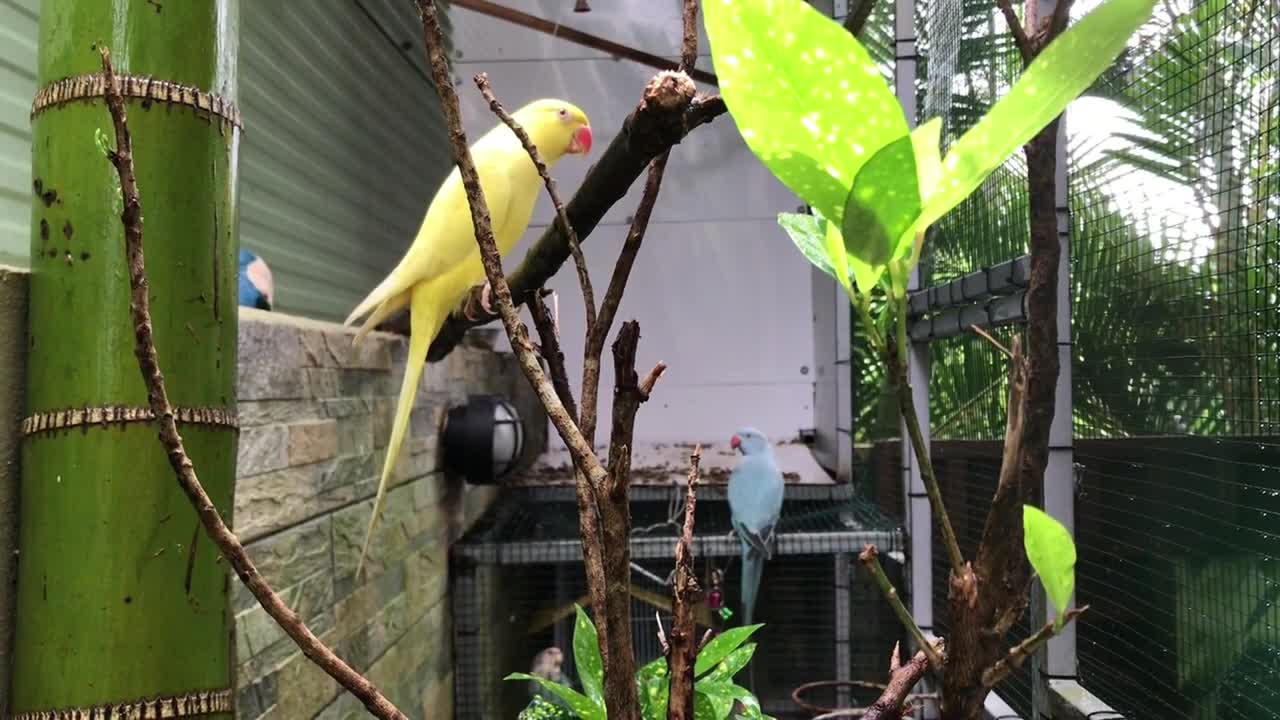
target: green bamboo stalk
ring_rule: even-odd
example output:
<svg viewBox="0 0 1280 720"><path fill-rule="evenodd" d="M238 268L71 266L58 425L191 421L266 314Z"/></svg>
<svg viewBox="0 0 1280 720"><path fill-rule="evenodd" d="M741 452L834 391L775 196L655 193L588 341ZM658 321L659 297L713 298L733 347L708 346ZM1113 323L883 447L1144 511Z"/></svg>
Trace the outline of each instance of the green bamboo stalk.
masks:
<svg viewBox="0 0 1280 720"><path fill-rule="evenodd" d="M55 87L69 93L92 84L57 82L70 77L102 75L98 42L112 45L117 73L153 77L157 82L132 88L152 98L129 98L130 127L137 142L136 170L146 216L148 265L155 341L175 408L234 417L237 352L236 254L238 250L237 175L238 129L220 100L234 103L237 85L238 0L44 0L41 10L38 93L32 120L33 205L27 415L57 424L76 419L67 409L128 408L145 413L149 404L133 351L119 183L101 145L112 146L112 125L99 84L90 97L42 106ZM13 713L58 709L230 690L234 679L228 571L172 474L154 422L116 421L31 433L24 436L18 603L12 687ZM226 424L179 422L184 442L218 511L230 524L235 476L237 430ZM230 711L214 711L190 717L232 718ZM196 91L170 93L161 80Z"/></svg>

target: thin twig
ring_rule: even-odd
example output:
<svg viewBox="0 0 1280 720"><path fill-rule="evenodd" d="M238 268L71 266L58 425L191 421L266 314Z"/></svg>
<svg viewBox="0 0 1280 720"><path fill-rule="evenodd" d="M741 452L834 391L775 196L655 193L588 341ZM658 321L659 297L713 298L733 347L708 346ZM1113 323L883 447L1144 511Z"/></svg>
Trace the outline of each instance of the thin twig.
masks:
<svg viewBox="0 0 1280 720"><path fill-rule="evenodd" d="M996 4L1003 15L1015 44L1025 65L1030 63L1034 57L1035 52L1026 31L1011 4L1010 0L996 0Z"/></svg>
<svg viewBox="0 0 1280 720"><path fill-rule="evenodd" d="M695 576L692 546L695 522L696 492L700 468L701 446L697 445L691 453L685 504L685 514L682 532L675 549L676 578L674 591L673 624L670 639L671 650L668 660L670 675L668 720L694 720L694 669L696 653L694 606L699 588Z"/></svg>
<svg viewBox="0 0 1280 720"><path fill-rule="evenodd" d="M564 356L559 337L558 327L543 301L540 293L535 293L528 303L531 316L539 335L543 358L547 360L548 368L553 386L563 405L571 417L577 417L577 410L567 373Z"/></svg>
<svg viewBox="0 0 1280 720"><path fill-rule="evenodd" d="M639 206L633 219L611 276L596 322L588 327L584 353L581 426L585 436L593 440L597 422L600 363L604 345L613 323L634 263L642 244L660 187L668 155L664 153L651 164Z"/></svg>
<svg viewBox="0 0 1280 720"><path fill-rule="evenodd" d="M567 239L571 255L574 261L585 305L586 323L589 328L595 323L596 309L593 289L585 259L581 250L579 240L567 216L564 205L559 195L556 184L533 142L525 130L503 107L493 92L486 73L482 72L474 76L474 81L494 114L513 131L530 157L543 181L556 213L558 221Z"/></svg>
<svg viewBox="0 0 1280 720"><path fill-rule="evenodd" d="M931 459L924 441L918 414L915 409L907 371L908 338L906 329L908 313L906 295L897 298L897 320L896 324L897 358L885 358L894 365L900 414L906 424L912 447L930 503L932 512L941 532L944 546L947 551L953 577L957 580L965 580L972 574L960 550L958 540L944 503Z"/></svg>
<svg viewBox="0 0 1280 720"><path fill-rule="evenodd" d="M122 221L124 226L127 262L131 292L130 311L135 337L135 353L147 392L149 406L160 424L159 437L180 486L194 507L206 531L254 597L308 658L359 699L372 714L385 720L408 720L367 678L344 662L312 633L298 614L287 606L263 578L235 535L227 526L200 482L177 429L154 342L143 243L143 217L134 165L132 145L122 93L113 69L108 48L102 45L99 49L106 83L105 97L115 130L116 150L108 155L119 176L123 201Z"/></svg>
<svg viewBox="0 0 1280 720"><path fill-rule="evenodd" d="M880 564L876 547L871 544L867 544L858 559L874 579L901 623L928 658L933 667L938 670L942 669L942 658L933 645L926 640L921 630L916 624Z"/></svg>
<svg viewBox="0 0 1280 720"><path fill-rule="evenodd" d="M1008 359L1012 359L1013 356L1011 351L997 340L993 336L980 326L974 325L969 328L970 331L984 339Z"/></svg>
<svg viewBox="0 0 1280 720"><path fill-rule="evenodd" d="M993 688L1001 682L1011 673L1022 665L1026 658L1032 654L1043 644L1058 633L1054 622L1050 621L1034 634L1019 644L1009 649L1007 655L991 667L985 670L982 675L982 681L985 687ZM1090 608L1086 606L1069 610L1064 615L1064 627Z"/></svg>
<svg viewBox="0 0 1280 720"><path fill-rule="evenodd" d="M458 167L468 199L477 243L494 300L521 368L547 411L549 418L568 448L575 463L586 475L589 481L598 485L606 478L606 471L558 398L552 384L543 371L530 342L527 329L517 314L509 287L502 271L501 260L494 238L490 215L462 126L458 99L451 80L444 48L443 36L435 4L430 0L416 0L433 78L448 123L451 152Z"/></svg>

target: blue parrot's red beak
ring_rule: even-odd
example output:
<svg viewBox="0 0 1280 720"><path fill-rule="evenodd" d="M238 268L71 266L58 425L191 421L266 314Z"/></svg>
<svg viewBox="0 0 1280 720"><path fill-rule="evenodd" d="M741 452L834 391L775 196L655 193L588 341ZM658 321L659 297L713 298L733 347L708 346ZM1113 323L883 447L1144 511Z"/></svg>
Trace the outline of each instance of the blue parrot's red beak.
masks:
<svg viewBox="0 0 1280 720"><path fill-rule="evenodd" d="M741 445L741 441L738 435L734 434L730 441L730 447L735 450L739 449Z"/></svg>
<svg viewBox="0 0 1280 720"><path fill-rule="evenodd" d="M572 154L581 154L585 155L589 153L592 145L592 132L590 126L582 126L573 133L567 153Z"/></svg>

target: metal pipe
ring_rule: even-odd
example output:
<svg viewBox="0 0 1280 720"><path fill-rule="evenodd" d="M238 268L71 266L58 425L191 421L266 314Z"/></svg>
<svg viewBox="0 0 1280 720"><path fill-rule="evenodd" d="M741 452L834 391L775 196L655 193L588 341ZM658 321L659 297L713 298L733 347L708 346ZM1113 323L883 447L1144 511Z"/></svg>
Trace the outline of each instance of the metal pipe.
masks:
<svg viewBox="0 0 1280 720"><path fill-rule="evenodd" d="M452 0L452 5L530 29L660 70L678 70L678 62L592 34L581 31L487 0ZM718 87L718 79L714 74L703 70L691 69L688 74L695 80Z"/></svg>

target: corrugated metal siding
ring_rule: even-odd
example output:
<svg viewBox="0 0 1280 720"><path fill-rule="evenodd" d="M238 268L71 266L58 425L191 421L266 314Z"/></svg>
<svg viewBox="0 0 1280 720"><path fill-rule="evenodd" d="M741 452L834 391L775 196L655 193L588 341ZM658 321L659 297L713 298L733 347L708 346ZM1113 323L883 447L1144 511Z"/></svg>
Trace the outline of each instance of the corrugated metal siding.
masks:
<svg viewBox="0 0 1280 720"><path fill-rule="evenodd" d="M340 320L392 268L416 233L428 200L451 165L438 103L427 79L420 25L408 0L320 0L282 3L248 0L241 3L240 105L247 125L240 151L241 242L266 259L274 275L278 311ZM25 265L30 243L30 154L29 107L35 88L38 0L0 0L0 261Z"/></svg>
<svg viewBox="0 0 1280 720"><path fill-rule="evenodd" d="M31 188L30 153L30 105L36 89L37 45L39 0L0 0L0 262L25 266L30 244Z"/></svg>
<svg viewBox="0 0 1280 720"><path fill-rule="evenodd" d="M428 200L450 166L441 113L423 66L420 28L411 3L400 0L327 0L304 3L243 2L242 9L240 93L246 128L241 154L241 244L265 258L273 273L279 311L340 320L393 267L417 231Z"/></svg>

